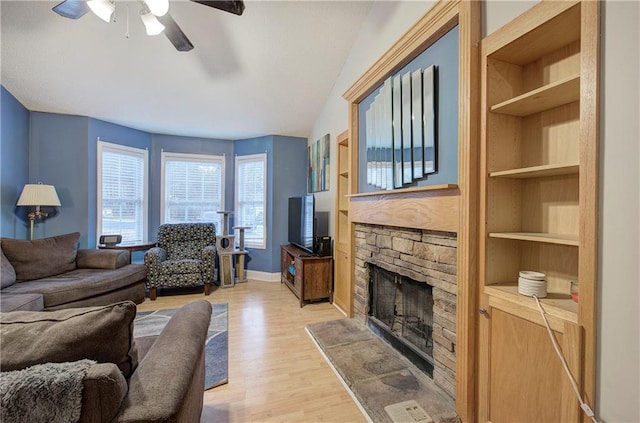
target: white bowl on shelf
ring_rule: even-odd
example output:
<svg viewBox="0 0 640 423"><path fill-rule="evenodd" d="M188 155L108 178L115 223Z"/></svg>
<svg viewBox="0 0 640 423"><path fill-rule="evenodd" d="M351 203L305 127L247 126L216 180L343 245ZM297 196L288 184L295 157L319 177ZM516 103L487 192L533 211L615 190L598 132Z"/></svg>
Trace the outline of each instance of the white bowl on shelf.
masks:
<svg viewBox="0 0 640 423"><path fill-rule="evenodd" d="M522 295L531 297L535 296L539 298L543 298L547 296L547 292L546 275L542 273L533 271L519 271L518 288L518 292Z"/></svg>

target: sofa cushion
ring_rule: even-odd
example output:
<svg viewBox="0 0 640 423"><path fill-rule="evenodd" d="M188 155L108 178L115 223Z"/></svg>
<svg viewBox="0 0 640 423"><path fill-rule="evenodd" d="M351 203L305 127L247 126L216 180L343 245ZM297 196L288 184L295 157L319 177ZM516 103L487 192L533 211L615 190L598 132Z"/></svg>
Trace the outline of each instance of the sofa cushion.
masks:
<svg viewBox="0 0 640 423"><path fill-rule="evenodd" d="M45 309L106 294L135 284L145 278L146 272L146 266L139 264L133 264L112 270L90 269L77 269L58 275L36 280L15 284L5 289L3 293L19 294L30 293L38 293L43 295Z"/></svg>
<svg viewBox="0 0 640 423"><path fill-rule="evenodd" d="M16 275L15 270L5 255L3 251L0 250L1 257L0 278L0 288L4 289L5 288L12 285L16 282Z"/></svg>
<svg viewBox="0 0 640 423"><path fill-rule="evenodd" d="M2 238L1 245L3 251L15 270L17 282L32 280L60 274L76 268L76 258L80 233L74 233L36 240L21 240Z"/></svg>
<svg viewBox="0 0 640 423"><path fill-rule="evenodd" d="M136 312L136 303L126 301L106 306L66 309L62 310L37 312L29 311L17 311L9 313L0 313L0 334L2 341L0 348L0 367L6 371L22 369L39 363L76 361L86 358L102 363L115 363L127 378L137 366L138 357L133 335L133 323Z"/></svg>
<svg viewBox="0 0 640 423"><path fill-rule="evenodd" d="M6 293L4 290L0 296L0 312L7 312L20 310L27 311L42 311L44 308L44 303L42 294L37 293L15 294Z"/></svg>

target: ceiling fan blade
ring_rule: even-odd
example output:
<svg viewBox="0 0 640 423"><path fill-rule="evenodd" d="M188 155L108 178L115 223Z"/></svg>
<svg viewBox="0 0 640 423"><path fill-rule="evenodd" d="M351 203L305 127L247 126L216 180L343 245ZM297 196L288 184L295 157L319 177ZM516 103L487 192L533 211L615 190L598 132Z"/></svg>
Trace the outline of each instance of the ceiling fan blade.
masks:
<svg viewBox="0 0 640 423"><path fill-rule="evenodd" d="M182 51L184 52L192 50L194 47L190 41L170 15L168 13L163 16L158 16L157 18L165 27L164 31L163 31L165 35L178 51Z"/></svg>
<svg viewBox="0 0 640 423"><path fill-rule="evenodd" d="M228 12L234 14L238 15L242 15L245 8L244 2L241 0L224 0L210 1L192 0L192 1L211 7Z"/></svg>
<svg viewBox="0 0 640 423"><path fill-rule="evenodd" d="M61 16L72 19L77 19L83 16L90 10L85 0L65 0L51 9Z"/></svg>

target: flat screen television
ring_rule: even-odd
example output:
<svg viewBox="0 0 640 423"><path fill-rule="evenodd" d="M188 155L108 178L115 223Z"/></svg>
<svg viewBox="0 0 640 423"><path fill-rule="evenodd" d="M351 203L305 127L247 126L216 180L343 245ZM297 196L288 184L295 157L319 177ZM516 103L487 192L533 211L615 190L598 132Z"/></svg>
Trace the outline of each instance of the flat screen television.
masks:
<svg viewBox="0 0 640 423"><path fill-rule="evenodd" d="M315 209L314 195L305 195L303 196L293 197L289 198L288 219L288 242L297 246L311 253L314 252L315 227L314 223Z"/></svg>
<svg viewBox="0 0 640 423"><path fill-rule="evenodd" d="M329 235L329 212L316 212L314 195L302 195L302 196L289 198L289 235L288 239L289 243L293 244L313 254L317 254L317 241L319 237L323 237Z"/></svg>

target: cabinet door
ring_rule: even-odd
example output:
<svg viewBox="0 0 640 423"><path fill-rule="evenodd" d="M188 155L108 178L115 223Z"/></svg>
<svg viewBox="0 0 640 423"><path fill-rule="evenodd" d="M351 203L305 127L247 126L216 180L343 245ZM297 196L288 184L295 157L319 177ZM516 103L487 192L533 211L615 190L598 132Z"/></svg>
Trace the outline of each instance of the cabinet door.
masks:
<svg viewBox="0 0 640 423"><path fill-rule="evenodd" d="M513 423L579 422L579 404L574 395L570 382L554 349L545 326L539 321L532 321L523 316L522 310L514 310L513 314L498 307L488 306L481 319L481 333L488 342L481 343L480 399L482 403L480 421L495 423ZM582 336L580 327L576 324L555 319L551 322L553 333L565 356L571 370L580 385L582 345ZM535 319L535 310L531 310L529 317Z"/></svg>
<svg viewBox="0 0 640 423"><path fill-rule="evenodd" d="M334 298L334 303L347 314L350 314L351 295L352 291L351 286L351 279L349 276L350 269L348 259L348 253L340 249L336 248L335 253L335 259Z"/></svg>
<svg viewBox="0 0 640 423"><path fill-rule="evenodd" d="M311 300L331 297L330 296L331 284L333 271L330 258L312 258L303 260L304 271L303 290L302 298L305 300Z"/></svg>

